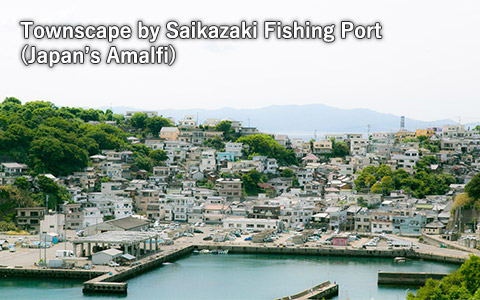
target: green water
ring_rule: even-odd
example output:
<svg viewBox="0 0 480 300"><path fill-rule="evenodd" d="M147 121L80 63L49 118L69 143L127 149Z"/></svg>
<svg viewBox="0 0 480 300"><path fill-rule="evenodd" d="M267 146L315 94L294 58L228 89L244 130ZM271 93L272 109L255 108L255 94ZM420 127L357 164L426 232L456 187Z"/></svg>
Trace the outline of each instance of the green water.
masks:
<svg viewBox="0 0 480 300"><path fill-rule="evenodd" d="M404 299L407 288L377 287L377 271L430 272L450 272L457 269L458 265L421 261L411 261L401 264L394 264L392 259L292 256L280 256L240 254L216 255L192 255L139 276L128 281L128 299L270 299L290 295L311 287L326 280L339 283L341 292L336 299ZM81 281L0 278L0 299L101 299L122 298L126 296L112 296L104 295L84 296L81 291L82 285Z"/></svg>

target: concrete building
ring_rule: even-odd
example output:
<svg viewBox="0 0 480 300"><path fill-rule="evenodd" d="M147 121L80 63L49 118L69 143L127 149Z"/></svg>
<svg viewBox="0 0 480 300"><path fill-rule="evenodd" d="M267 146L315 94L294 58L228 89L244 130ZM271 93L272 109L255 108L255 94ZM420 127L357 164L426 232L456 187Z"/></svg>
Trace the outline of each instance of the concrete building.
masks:
<svg viewBox="0 0 480 300"><path fill-rule="evenodd" d="M38 232L40 229L40 221L43 220L45 213L45 207L29 207L27 208L16 208L17 214L17 223L18 227L25 230L30 231Z"/></svg>
<svg viewBox="0 0 480 300"><path fill-rule="evenodd" d="M226 143L225 144L225 152L232 153L234 154L235 158L240 158L242 155L243 144L242 143L228 142Z"/></svg>
<svg viewBox="0 0 480 300"><path fill-rule="evenodd" d="M103 222L86 227L84 231L86 236L92 235L103 232L110 231L143 231L148 229L150 222L142 219L130 216L124 218L116 219Z"/></svg>
<svg viewBox="0 0 480 300"><path fill-rule="evenodd" d="M224 229L240 229L244 231L248 230L257 231L262 231L268 229L273 229L277 230L283 228L281 221L276 219L261 219L239 218L228 218L223 221L223 225Z"/></svg>
<svg viewBox="0 0 480 300"><path fill-rule="evenodd" d="M95 265L107 265L109 262L114 261L118 258L123 254L123 251L113 248L111 248L106 250L97 252L92 254L92 263Z"/></svg>
<svg viewBox="0 0 480 300"><path fill-rule="evenodd" d="M221 178L217 180L216 181L215 188L217 191L220 197L223 197L230 201L238 201L241 199L242 195L242 182L241 180L237 178L233 179L225 178Z"/></svg>
<svg viewBox="0 0 480 300"><path fill-rule="evenodd" d="M161 131L160 129L159 137L167 141L177 141L180 133L179 129L176 127L162 127Z"/></svg>
<svg viewBox="0 0 480 300"><path fill-rule="evenodd" d="M48 234L53 233L57 234L60 240L64 240L66 238L65 229L65 214L60 214L56 213L54 214L47 214L45 215L43 220L40 221L40 234Z"/></svg>

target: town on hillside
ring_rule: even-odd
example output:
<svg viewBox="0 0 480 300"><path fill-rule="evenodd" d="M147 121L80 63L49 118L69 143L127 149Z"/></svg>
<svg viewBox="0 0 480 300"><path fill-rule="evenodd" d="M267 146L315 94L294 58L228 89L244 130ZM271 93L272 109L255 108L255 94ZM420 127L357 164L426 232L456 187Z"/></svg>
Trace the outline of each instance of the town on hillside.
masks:
<svg viewBox="0 0 480 300"><path fill-rule="evenodd" d="M370 234L392 234L418 238L424 233L435 235L464 247L477 248L480 233L476 205L478 198L480 163L480 128L471 129L459 124L407 131L401 121L397 132L334 133L310 140L292 138L283 134L267 134L232 119L206 119L200 124L195 116L189 114L180 120L159 116L156 111L131 112L121 115L91 109L59 108L48 102L31 102L24 104L13 98L7 98L0 108L0 188L1 208L0 231L23 232L41 236L38 242L67 240L66 231L71 230L79 237L85 237L111 230L157 232L169 224L188 225L183 228L214 227L239 234L265 232L261 242L272 242L271 236L281 232L331 233L335 236ZM175 239L178 235L168 233L163 239Z"/></svg>

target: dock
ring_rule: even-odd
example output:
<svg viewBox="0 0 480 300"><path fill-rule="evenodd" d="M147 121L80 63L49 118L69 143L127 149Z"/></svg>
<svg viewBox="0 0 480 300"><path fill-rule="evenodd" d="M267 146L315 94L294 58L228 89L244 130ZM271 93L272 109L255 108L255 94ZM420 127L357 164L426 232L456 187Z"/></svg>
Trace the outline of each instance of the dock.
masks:
<svg viewBox="0 0 480 300"><path fill-rule="evenodd" d="M177 259L192 252L195 247L192 245L185 245L170 251L162 252L153 255L140 260L131 267L127 268L118 268L114 271L102 275L87 281L83 285L83 293L109 293L126 294L128 286L126 282L122 282L136 276L160 266L165 262Z"/></svg>
<svg viewBox="0 0 480 300"><path fill-rule="evenodd" d="M338 295L338 284L334 283L333 284L329 281L326 281L313 287L309 289L305 290L293 295L277 299L275 300L280 300L299 299L303 300L310 299L328 299Z"/></svg>
<svg viewBox="0 0 480 300"><path fill-rule="evenodd" d="M395 285L399 286L403 285L414 286L421 286L425 285L426 281L429 279L440 280L449 274L445 273L439 273L417 272L388 272L378 271L378 278L377 285Z"/></svg>

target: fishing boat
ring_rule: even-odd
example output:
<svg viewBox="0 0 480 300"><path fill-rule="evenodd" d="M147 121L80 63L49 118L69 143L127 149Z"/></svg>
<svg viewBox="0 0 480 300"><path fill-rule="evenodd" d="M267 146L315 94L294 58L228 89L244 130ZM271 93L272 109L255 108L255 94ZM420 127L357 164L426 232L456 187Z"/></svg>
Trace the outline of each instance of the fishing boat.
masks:
<svg viewBox="0 0 480 300"><path fill-rule="evenodd" d="M404 257L395 257L394 260L395 263L401 263L406 262L406 258Z"/></svg>
<svg viewBox="0 0 480 300"><path fill-rule="evenodd" d="M204 249L199 252L201 254L207 254L211 252L207 249Z"/></svg>

